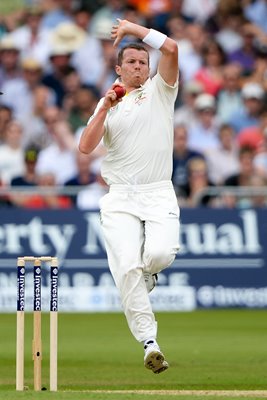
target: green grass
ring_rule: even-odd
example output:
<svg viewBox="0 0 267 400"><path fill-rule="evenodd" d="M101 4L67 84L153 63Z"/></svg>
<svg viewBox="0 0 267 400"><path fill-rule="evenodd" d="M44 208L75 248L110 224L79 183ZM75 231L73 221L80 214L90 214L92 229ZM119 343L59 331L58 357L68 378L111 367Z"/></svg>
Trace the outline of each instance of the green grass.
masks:
<svg viewBox="0 0 267 400"><path fill-rule="evenodd" d="M35 393L32 389L33 364L31 360L32 314L26 314L26 329L25 384L30 390L21 393L15 392L15 370L16 318L14 314L0 314L0 341L1 345L0 368L0 399L67 399L75 400L84 399L108 400L149 399L157 400L174 399L177 395L166 394L114 393L91 393L96 390L124 390L129 391L148 390L267 390L267 312L258 310L212 310L189 313L160 313L156 315L159 326L158 339L170 364L170 369L163 374L155 375L143 367L143 350L141 345L135 341L129 332L124 316L120 314L59 314L58 369L59 392L55 393L45 392ZM43 341L43 386L48 387L49 365L49 322L48 315L44 314L42 319ZM178 395L179 399L204 399L219 398L215 396ZM242 398L228 396L227 400ZM256 399L261 397L250 397L250 399Z"/></svg>

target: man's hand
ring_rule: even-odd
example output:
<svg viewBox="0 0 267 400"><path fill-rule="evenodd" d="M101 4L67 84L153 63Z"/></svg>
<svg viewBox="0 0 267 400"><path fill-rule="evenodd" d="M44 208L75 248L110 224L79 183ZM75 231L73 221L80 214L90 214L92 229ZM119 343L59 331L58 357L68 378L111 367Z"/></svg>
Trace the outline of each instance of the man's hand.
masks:
<svg viewBox="0 0 267 400"><path fill-rule="evenodd" d="M119 43L120 43L124 36L131 34L131 29L134 24L126 20L117 19L118 23L117 25L113 25L111 33L111 39L115 40L114 41L113 47L117 47Z"/></svg>
<svg viewBox="0 0 267 400"><path fill-rule="evenodd" d="M107 91L105 95L104 100L102 107L108 109L115 106L120 102L122 101L122 98L117 98L117 96L114 90L114 87L119 85L123 87L124 87L124 85L120 83L114 83L111 88Z"/></svg>

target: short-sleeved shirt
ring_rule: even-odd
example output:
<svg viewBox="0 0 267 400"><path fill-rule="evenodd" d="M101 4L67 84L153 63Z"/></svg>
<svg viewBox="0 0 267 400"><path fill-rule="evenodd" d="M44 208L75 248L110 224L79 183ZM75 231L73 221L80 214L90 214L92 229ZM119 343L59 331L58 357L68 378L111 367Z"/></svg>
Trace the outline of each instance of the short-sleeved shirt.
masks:
<svg viewBox="0 0 267 400"><path fill-rule="evenodd" d="M104 144L107 148L107 154L102 164L101 174L108 185L117 184L133 185L153 183L171 179L172 171L173 136L173 125L174 105L178 90L178 80L173 87L168 85L158 73L151 79L149 78L141 87L132 91L127 95L123 99L118 105L110 109L104 123L105 130L104 135ZM96 109L95 114L104 100L101 99Z"/></svg>

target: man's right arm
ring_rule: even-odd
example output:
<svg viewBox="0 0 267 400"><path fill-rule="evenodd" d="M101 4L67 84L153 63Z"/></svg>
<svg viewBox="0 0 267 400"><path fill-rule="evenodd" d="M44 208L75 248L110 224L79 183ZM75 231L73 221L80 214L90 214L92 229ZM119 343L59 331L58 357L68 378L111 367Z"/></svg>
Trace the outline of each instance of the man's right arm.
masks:
<svg viewBox="0 0 267 400"><path fill-rule="evenodd" d="M79 144L79 151L82 153L88 154L92 152L97 146L100 142L104 134L105 130L104 124L108 112L110 108L115 106L122 100L121 98L117 99L117 95L113 89L118 83L114 83L111 88L107 92L102 103L99 107L94 116L89 123L85 128L81 136Z"/></svg>
<svg viewBox="0 0 267 400"><path fill-rule="evenodd" d="M92 152L97 146L100 142L104 134L104 124L105 120L108 110L108 108L101 106L96 114L85 128L81 136L79 144L79 151L83 153L88 154Z"/></svg>

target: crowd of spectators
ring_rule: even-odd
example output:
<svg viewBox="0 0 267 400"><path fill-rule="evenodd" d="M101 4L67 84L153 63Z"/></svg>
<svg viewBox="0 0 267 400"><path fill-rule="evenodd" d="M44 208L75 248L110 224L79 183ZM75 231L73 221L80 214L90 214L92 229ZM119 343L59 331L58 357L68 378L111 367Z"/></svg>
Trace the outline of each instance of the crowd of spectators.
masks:
<svg viewBox="0 0 267 400"><path fill-rule="evenodd" d="M40 190L33 193L24 192L19 196L12 191L2 191L0 197L0 206L38 208L98 208L99 198L109 190L100 174L101 161L106 152L102 144L89 156L78 154L77 145L82 131L100 98L116 79L115 68L117 51L110 39L110 31L117 18L126 19L162 31L177 41L179 49L179 92L175 106L174 122L173 181L181 207L209 206L214 207L267 207L267 0L102 0L92 2L88 0L26 0L24 8L0 18L0 91L4 93L0 98L0 190L19 186L30 187L40 186ZM159 52L149 48L151 76L155 75ZM56 190L40 192L44 188L79 188L77 192L56 194ZM240 196L234 188L252 188ZM125 38L123 44L134 39ZM223 187L223 191L215 190Z"/></svg>

